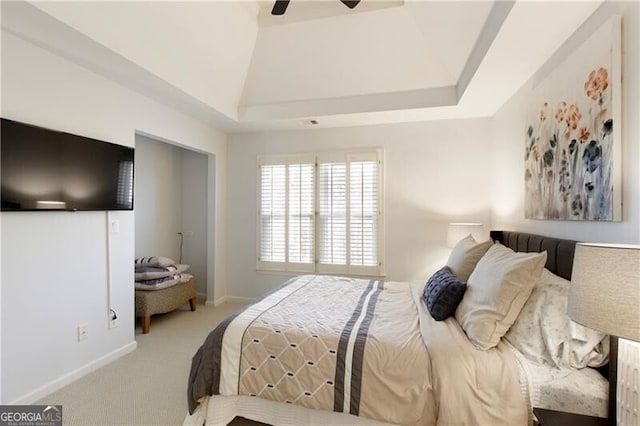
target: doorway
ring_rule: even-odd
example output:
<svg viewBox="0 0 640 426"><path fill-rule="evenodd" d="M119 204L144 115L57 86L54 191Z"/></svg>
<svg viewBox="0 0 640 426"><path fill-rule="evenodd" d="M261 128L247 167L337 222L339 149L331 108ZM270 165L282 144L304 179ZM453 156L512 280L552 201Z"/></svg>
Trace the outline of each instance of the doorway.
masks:
<svg viewBox="0 0 640 426"><path fill-rule="evenodd" d="M191 265L187 272L195 277L197 284L197 295L200 300L207 300L207 243L208 227L207 223L208 209L208 156L204 154L142 135L136 133L135 172L135 257L157 256L168 257L179 263Z"/></svg>

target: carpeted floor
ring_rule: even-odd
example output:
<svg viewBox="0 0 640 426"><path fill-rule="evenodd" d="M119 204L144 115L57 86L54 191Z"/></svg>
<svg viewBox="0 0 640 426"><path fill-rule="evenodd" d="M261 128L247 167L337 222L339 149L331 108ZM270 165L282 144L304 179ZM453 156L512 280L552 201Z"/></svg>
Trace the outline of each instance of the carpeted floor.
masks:
<svg viewBox="0 0 640 426"><path fill-rule="evenodd" d="M63 421L65 425L181 425L187 412L186 391L191 358L208 334L222 320L242 306L235 303L227 303L218 307L198 305L196 312L191 312L187 305L177 311L152 317L150 334L142 335L139 321L136 327L137 349L131 353L40 400L37 404L61 404L63 408ZM236 419L231 423L235 426L260 424L243 419Z"/></svg>

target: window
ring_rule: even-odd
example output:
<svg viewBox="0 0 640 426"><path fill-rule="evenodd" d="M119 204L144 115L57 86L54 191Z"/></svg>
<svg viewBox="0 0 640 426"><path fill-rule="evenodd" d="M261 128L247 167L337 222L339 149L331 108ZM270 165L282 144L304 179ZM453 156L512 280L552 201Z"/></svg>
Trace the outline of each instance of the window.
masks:
<svg viewBox="0 0 640 426"><path fill-rule="evenodd" d="M310 272L343 273L369 275L383 275L383 219L382 150L362 153L335 153L310 156L266 157L259 158L259 214L258 265L259 269Z"/></svg>

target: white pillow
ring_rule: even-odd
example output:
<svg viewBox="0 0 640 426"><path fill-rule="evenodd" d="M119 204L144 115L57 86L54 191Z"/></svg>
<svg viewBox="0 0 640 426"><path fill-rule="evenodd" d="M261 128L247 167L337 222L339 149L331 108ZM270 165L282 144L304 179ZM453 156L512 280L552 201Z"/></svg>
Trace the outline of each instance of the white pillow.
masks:
<svg viewBox="0 0 640 426"><path fill-rule="evenodd" d="M570 282L544 269L540 279L534 288L530 297L523 308L518 318L504 338L528 359L537 363L561 367L583 368L587 366L596 367L603 365L608 361L609 345L609 337L603 333L585 327L571 321L567 313L568 295Z"/></svg>
<svg viewBox="0 0 640 426"><path fill-rule="evenodd" d="M484 256L487 251L492 244L490 240L478 244L470 233L469 235L457 243L450 255L446 264L457 278L462 281L466 282L480 259Z"/></svg>
<svg viewBox="0 0 640 426"><path fill-rule="evenodd" d="M546 252L540 253L518 253L498 243L490 247L486 254L479 261L468 280L466 292L455 314L456 318L473 344L480 349L486 350L496 346L514 322L528 298L544 267L546 260Z"/></svg>

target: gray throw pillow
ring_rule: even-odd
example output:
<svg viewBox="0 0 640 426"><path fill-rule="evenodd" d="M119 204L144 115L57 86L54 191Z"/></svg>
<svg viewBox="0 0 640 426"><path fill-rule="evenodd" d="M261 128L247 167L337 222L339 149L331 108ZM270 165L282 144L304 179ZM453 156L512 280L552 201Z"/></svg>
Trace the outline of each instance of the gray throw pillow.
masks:
<svg viewBox="0 0 640 426"><path fill-rule="evenodd" d="M136 268L143 267L164 267L171 266L177 263L172 259L165 257L151 256L153 257L144 257L136 258L134 262Z"/></svg>
<svg viewBox="0 0 640 426"><path fill-rule="evenodd" d="M446 265L430 277L425 286L423 294L423 299L432 317L438 321L442 321L455 314L457 308L464 295L466 288L466 284L458 279Z"/></svg>
<svg viewBox="0 0 640 426"><path fill-rule="evenodd" d="M149 266L141 267L136 267L134 276L136 281L147 280L151 280L155 279L162 278L185 272L189 269L190 265L179 264L163 267L153 267Z"/></svg>

